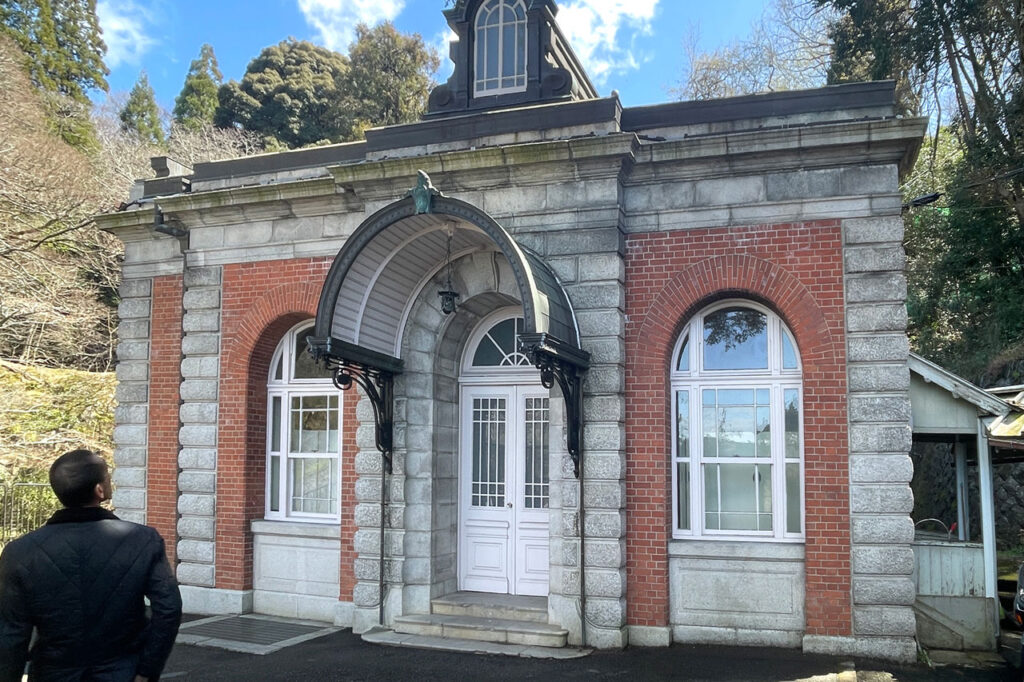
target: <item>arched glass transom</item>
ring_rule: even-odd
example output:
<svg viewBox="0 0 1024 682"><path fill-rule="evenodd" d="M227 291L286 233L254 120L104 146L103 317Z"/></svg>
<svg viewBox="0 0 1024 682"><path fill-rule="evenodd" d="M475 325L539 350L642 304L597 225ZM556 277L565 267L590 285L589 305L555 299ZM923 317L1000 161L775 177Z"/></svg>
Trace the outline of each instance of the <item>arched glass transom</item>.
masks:
<svg viewBox="0 0 1024 682"><path fill-rule="evenodd" d="M491 95L526 90L526 8L522 0L486 0L478 10L475 25L475 95Z"/></svg>
<svg viewBox="0 0 1024 682"><path fill-rule="evenodd" d="M330 372L316 366L306 348L306 340L313 332L312 320L292 328L280 341L273 357L267 385L267 409L266 518L305 521L337 520L341 514L339 509L341 408L341 393L333 384Z"/></svg>
<svg viewBox="0 0 1024 682"><path fill-rule="evenodd" d="M527 357L518 350L518 339L524 328L524 322L522 317L512 317L500 321L493 325L480 337L472 356L471 368L529 367L531 363Z"/></svg>
<svg viewBox="0 0 1024 682"><path fill-rule="evenodd" d="M675 346L671 376L673 424L673 478L674 532L676 536L726 537L745 536L769 539L799 539L803 537L803 455L801 378L798 353L789 330L776 314L748 301L729 301L708 307L686 323Z"/></svg>

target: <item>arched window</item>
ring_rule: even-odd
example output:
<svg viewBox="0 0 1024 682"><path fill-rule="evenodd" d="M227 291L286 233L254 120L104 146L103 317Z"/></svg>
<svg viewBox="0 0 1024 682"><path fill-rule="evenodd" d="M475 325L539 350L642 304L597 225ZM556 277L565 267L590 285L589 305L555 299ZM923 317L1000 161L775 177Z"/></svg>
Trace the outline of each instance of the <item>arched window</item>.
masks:
<svg viewBox="0 0 1024 682"><path fill-rule="evenodd" d="M475 95L492 95L525 90L526 84L526 9L522 0L488 0L481 4L476 16L475 29Z"/></svg>
<svg viewBox="0 0 1024 682"><path fill-rule="evenodd" d="M674 351L671 378L673 401L673 459L674 535L681 537L747 536L751 538L796 539L803 538L803 458L801 376L798 354L790 332L776 314L748 301L730 301L715 304L695 316L683 329Z"/></svg>
<svg viewBox="0 0 1024 682"><path fill-rule="evenodd" d="M273 357L267 387L267 443L266 518L314 521L339 520L339 467L341 420L341 392L333 385L330 372L317 366L306 349L306 340L314 331L309 321L290 329L280 342Z"/></svg>

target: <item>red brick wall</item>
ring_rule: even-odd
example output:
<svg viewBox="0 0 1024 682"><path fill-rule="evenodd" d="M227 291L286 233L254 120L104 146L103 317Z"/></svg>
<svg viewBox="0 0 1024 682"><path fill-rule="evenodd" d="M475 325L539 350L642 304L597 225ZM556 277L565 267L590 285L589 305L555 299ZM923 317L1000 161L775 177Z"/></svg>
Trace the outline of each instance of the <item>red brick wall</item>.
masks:
<svg viewBox="0 0 1024 682"><path fill-rule="evenodd" d="M760 301L775 310L794 333L803 363L806 547L806 633L843 636L851 633L851 585L842 240L839 220L804 223L704 229L632 235L626 239L627 380L627 538L628 623L661 627L668 624L668 542L671 537L671 431L668 382L671 352L682 326L700 309L716 299L735 296Z"/></svg>
<svg viewBox="0 0 1024 682"><path fill-rule="evenodd" d="M273 352L285 332L299 322L314 317L323 282L331 263L327 257L225 265L222 280L222 351L219 401L217 495L216 586L225 589L250 589L252 585L253 546L250 521L263 516L265 503L266 383ZM345 394L343 443L341 500L342 510L341 595L350 595L354 584L352 546L354 531L354 433L357 425L354 412L354 395Z"/></svg>
<svg viewBox="0 0 1024 682"><path fill-rule="evenodd" d="M181 374L182 302L183 288L181 275L157 276L152 283L150 363L148 446L147 473L147 523L158 531L164 539L168 556L173 567L176 558L178 477L178 441Z"/></svg>

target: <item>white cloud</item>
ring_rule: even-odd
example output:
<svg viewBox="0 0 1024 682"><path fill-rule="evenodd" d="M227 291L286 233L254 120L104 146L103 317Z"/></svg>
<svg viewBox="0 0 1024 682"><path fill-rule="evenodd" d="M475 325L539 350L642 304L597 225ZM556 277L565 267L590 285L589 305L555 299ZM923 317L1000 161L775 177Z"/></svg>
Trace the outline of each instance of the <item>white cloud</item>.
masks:
<svg viewBox="0 0 1024 682"><path fill-rule="evenodd" d="M102 37L107 47L107 51L104 60L107 66L112 69L122 64L140 64L142 57L156 41L149 35L148 31L152 23L152 15L145 9L137 5L131 0L99 0L96 7L97 14L102 32Z"/></svg>
<svg viewBox="0 0 1024 682"><path fill-rule="evenodd" d="M319 33L324 46L335 51L346 52L355 35L355 27L359 22L372 26L382 21L393 20L404 8L405 0L298 0L298 5L307 23L314 27Z"/></svg>
<svg viewBox="0 0 1024 682"><path fill-rule="evenodd" d="M429 46L436 50L440 58L440 64L438 69L432 76L439 83L445 82L451 75L454 69L454 64L450 57L450 44L458 39L457 34L448 27L443 31L439 32L429 44Z"/></svg>
<svg viewBox="0 0 1024 682"><path fill-rule="evenodd" d="M600 85L606 83L610 75L634 70L651 57L644 54L640 42L652 32L652 23L659 0L568 0L560 5L557 21L593 81Z"/></svg>

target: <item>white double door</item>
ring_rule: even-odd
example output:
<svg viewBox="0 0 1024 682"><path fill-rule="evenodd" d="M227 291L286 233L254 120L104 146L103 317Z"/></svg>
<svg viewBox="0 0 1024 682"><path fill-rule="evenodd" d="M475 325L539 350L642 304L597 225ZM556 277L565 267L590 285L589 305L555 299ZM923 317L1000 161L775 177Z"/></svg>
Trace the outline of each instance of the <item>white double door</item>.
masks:
<svg viewBox="0 0 1024 682"><path fill-rule="evenodd" d="M461 418L459 556L459 589L464 590L520 595L549 595L549 522L548 503L549 481L549 391L539 386L477 386L462 386L461 397Z"/></svg>

